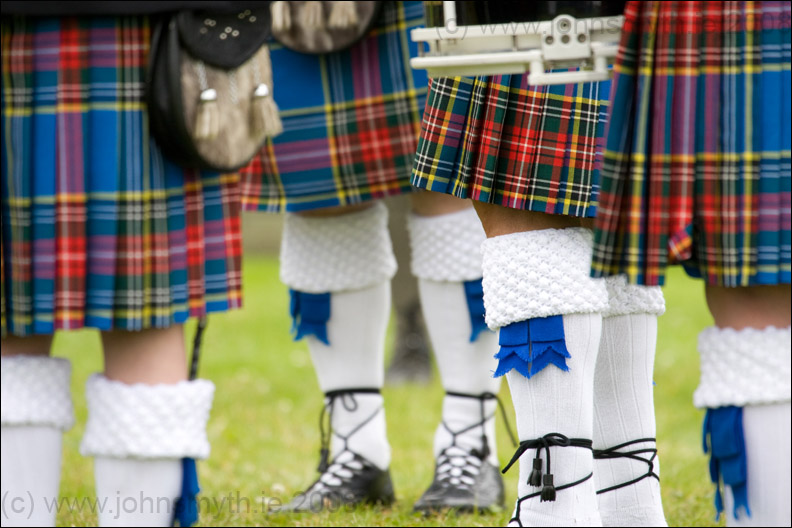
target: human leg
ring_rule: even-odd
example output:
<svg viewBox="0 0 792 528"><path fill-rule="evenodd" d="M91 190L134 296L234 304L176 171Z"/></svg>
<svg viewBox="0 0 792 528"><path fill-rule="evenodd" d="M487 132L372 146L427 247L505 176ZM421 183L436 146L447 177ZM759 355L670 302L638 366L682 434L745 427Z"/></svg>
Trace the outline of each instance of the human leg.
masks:
<svg viewBox="0 0 792 528"><path fill-rule="evenodd" d="M384 382L384 342L390 307L390 280L396 270L387 229L387 211L381 203L352 209L345 208L301 214L286 214L281 255L281 279L291 290L291 309L296 337L306 339L320 387L325 394L330 431L323 431L319 479L286 509L298 511L324 507L325 498L352 503L393 501L393 493L388 470L390 463L390 447L387 441L383 400L379 392Z"/></svg>
<svg viewBox="0 0 792 528"><path fill-rule="evenodd" d="M656 427L653 394L653 372L657 335L657 317L664 312L664 300L660 288L626 284L624 277L610 277L606 280L609 296L609 307L603 315L603 329L594 382L594 439L595 477L600 515L604 526L665 526L659 480L659 467L656 448Z"/></svg>
<svg viewBox="0 0 792 528"><path fill-rule="evenodd" d="M435 433L434 452L437 464L433 483L415 506L416 510L429 511L451 507L461 509L485 509L503 504L503 484L499 473L495 434L496 397L500 387L500 379L492 377L496 366L497 336L486 328L481 287L481 262L480 247L485 238L481 224L470 203L451 196L429 192L418 192L413 195L413 212L409 220L412 251L412 271L418 279L422 306L446 396L443 403L442 420Z"/></svg>
<svg viewBox="0 0 792 528"><path fill-rule="evenodd" d="M214 385L206 380L187 380L183 328L177 325L169 328L129 332L124 331L106 332L102 336L105 355L105 372L89 378L86 388L89 418L81 446L81 454L94 457L97 496L100 504L106 505L99 513L99 525L104 526L170 526L173 520L176 502L182 492L183 458L207 458L209 450L206 428L214 391Z"/></svg>
<svg viewBox="0 0 792 528"><path fill-rule="evenodd" d="M71 365L66 359L49 357L52 335L24 337L7 337L2 340L1 374L2 404L2 460L0 470L2 474L3 526L54 526L61 472L62 436L74 423L70 386Z"/></svg>
<svg viewBox="0 0 792 528"><path fill-rule="evenodd" d="M589 279L591 236L574 218L513 211L484 204L475 204L489 239L483 245L484 297L489 328L500 328L500 361L495 375L507 375L517 418L517 427L521 446L512 462L520 461L519 498L513 520L516 525L596 526L601 524L593 479L594 461L592 452L594 381L602 324L602 312L607 308L607 292L603 281ZM536 453L533 461L522 455L526 449Z"/></svg>
<svg viewBox="0 0 792 528"><path fill-rule="evenodd" d="M788 498L791 490L788 476L791 469L790 456L790 366L792 362L790 346L790 285L777 285L741 288L707 287L707 301L715 320L715 326L704 330L699 337L699 349L701 356L701 382L694 395L695 406L708 409L704 432L709 436L711 467L729 489L721 503L719 490L716 496L716 506L719 511L725 507L728 526L788 526L792 517Z"/></svg>

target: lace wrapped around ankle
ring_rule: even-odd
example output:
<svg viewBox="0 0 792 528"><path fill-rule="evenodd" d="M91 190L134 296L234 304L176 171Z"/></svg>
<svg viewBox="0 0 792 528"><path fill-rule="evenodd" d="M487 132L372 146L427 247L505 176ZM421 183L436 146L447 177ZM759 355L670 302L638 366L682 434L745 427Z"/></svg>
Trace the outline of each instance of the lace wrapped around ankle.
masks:
<svg viewBox="0 0 792 528"><path fill-rule="evenodd" d="M359 408L354 394L379 394L379 389L345 389L326 393L327 401L320 416L320 433L321 437L320 460L318 468L320 475L308 488L285 507L285 511L300 512L318 512L327 507L333 507L341 504L354 505L364 502L368 503L391 504L395 499L389 471L380 469L360 454L353 451L349 446L350 438L368 424L384 409L380 406L344 436L332 429L332 419L335 406L339 400L348 412L355 412ZM330 460L330 445L331 435L343 441L343 448Z"/></svg>

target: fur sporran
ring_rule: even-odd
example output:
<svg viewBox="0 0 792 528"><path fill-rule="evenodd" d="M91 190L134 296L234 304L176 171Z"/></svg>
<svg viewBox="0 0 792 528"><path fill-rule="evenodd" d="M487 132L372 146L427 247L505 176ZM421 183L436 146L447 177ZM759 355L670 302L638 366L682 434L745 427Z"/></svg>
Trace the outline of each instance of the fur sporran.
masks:
<svg viewBox="0 0 792 528"><path fill-rule="evenodd" d="M223 172L232 172L246 166L267 139L283 131L273 98L272 71L267 41L270 37L268 9L254 9L235 14L208 14L204 12L181 12L160 21L154 29L147 85L147 99L152 132L166 156L181 166Z"/></svg>

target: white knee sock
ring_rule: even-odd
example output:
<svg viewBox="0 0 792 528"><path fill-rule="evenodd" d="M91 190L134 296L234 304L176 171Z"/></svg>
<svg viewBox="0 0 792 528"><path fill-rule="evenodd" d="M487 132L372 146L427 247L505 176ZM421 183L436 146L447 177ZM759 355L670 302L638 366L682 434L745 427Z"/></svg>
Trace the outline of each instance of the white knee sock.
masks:
<svg viewBox="0 0 792 528"><path fill-rule="evenodd" d="M214 385L206 380L186 381L168 385L123 384L95 374L87 382L86 390L89 418L81 446L82 455L95 457L95 470L97 498L102 507L99 512L99 526L170 526L174 517L174 508L182 490L182 459L186 457L195 458L206 458L210 452L206 429L214 391Z"/></svg>
<svg viewBox="0 0 792 528"><path fill-rule="evenodd" d="M390 306L390 283L386 281L374 286L359 290L334 293L330 296L331 316L327 322L328 346L312 335L306 338L321 390L325 392L348 389L381 389L384 381L384 343ZM391 453L386 433L385 415L382 395L362 393L343 397L333 403L332 428L334 432L332 443L331 458L336 456L345 446L340 436L348 437L347 446L350 450L364 457L381 469L389 468ZM357 429L362 422L373 416L366 424Z"/></svg>
<svg viewBox="0 0 792 528"><path fill-rule="evenodd" d="M328 346L313 335L306 338L320 387L323 392L350 388L382 388L384 380L384 343L390 309L390 283L386 281L363 289L333 293L330 297L331 315L327 323Z"/></svg>
<svg viewBox="0 0 792 528"><path fill-rule="evenodd" d="M550 229L493 237L483 244L484 295L487 322L490 328L501 328L500 372L513 368L507 375L517 417L518 434L521 441L537 440L552 433L583 440L583 446L550 447L551 473L556 492L555 501L542 501L540 495L544 488L528 485L537 453L541 459L542 485L548 481L546 449L528 449L520 459L519 498L515 515L524 526L596 526L601 525L592 475L594 462L590 443L593 431L593 383L602 323L601 313L607 306L607 292L603 281L589 278L592 233L583 229ZM556 320L562 315L564 340L569 357L560 362L567 370L553 364L534 372L534 361L560 347L556 340L551 348L538 338L547 336L530 324ZM502 327L525 330L525 342L513 347ZM580 480L585 481L565 489L557 489Z"/></svg>
<svg viewBox="0 0 792 528"><path fill-rule="evenodd" d="M792 438L792 408L789 402L764 405L751 405L743 408L743 422L747 455L748 489L748 501L752 515L749 517L741 513L738 520L732 516L734 501L730 487L724 493L724 507L728 514L727 525L752 527L769 526L789 526L792 518L791 505L789 498L792 493L789 476L792 469L790 453L790 438Z"/></svg>
<svg viewBox="0 0 792 528"><path fill-rule="evenodd" d="M741 485L724 472L724 484L728 489L724 495L728 526L789 526L792 522L789 497L792 492L790 481L790 401L792 397L792 351L790 327L757 329L749 328L740 330L710 327L699 335L699 350L701 357L701 382L694 395L695 406L708 408L708 419L715 419L711 414L734 408L742 408L742 421L737 418L729 426L730 434L725 434L716 426L707 442L721 465L734 464L733 460L742 460L746 470L747 505L750 510L750 517L741 505L735 513L734 487ZM717 457L723 446L727 446L729 451L737 450L742 454L725 459ZM744 444L733 440L740 435L734 431L741 428L744 436Z"/></svg>
<svg viewBox="0 0 792 528"><path fill-rule="evenodd" d="M2 513L2 526L54 526L61 473L62 434L72 426L74 421L70 390L70 363L62 358L16 356L2 358L0 362L2 405L0 433L2 449L0 468L3 506Z"/></svg>
<svg viewBox="0 0 792 528"><path fill-rule="evenodd" d="M156 459L147 459L96 457L94 461L95 482L99 504L103 504L103 511L99 511L99 526L170 526L173 519L175 502L181 494L182 482L182 461L178 458Z"/></svg>
<svg viewBox="0 0 792 528"><path fill-rule="evenodd" d="M622 276L606 279L609 295L609 308L604 315L601 344L598 356L594 386L594 409L595 413L594 450L603 450L640 439L656 437L656 426L653 402L653 382L652 377L657 335L657 316L664 312L664 303L661 288L629 285ZM633 484L598 494L599 510L604 526L666 526L662 505L659 481L653 477L647 477ZM604 490L633 480L651 472L659 476L658 458L651 453L635 453L638 457L652 461L652 466L629 458L595 458L595 482L598 490ZM646 449L656 449L656 442L640 442L620 448L615 452L624 453Z"/></svg>
<svg viewBox="0 0 792 528"><path fill-rule="evenodd" d="M463 284L456 282L438 282L419 278L419 292L427 326L441 378L443 387L446 391L471 394L497 393L500 387L500 379L492 377L497 364L493 356L498 352L497 334L488 330L483 331L471 342L471 324L467 301Z"/></svg>
<svg viewBox="0 0 792 528"><path fill-rule="evenodd" d="M320 335L308 335L307 341L321 389L325 392L353 389L378 389L382 387L384 376L384 342L390 309L390 280L397 269L387 229L387 210L383 204L378 203L364 211L328 218L311 218L290 214L286 216L281 253L281 279L291 289L302 294L329 294L329 312L319 326L326 328L326 340ZM347 437L347 447L382 469L388 468L390 461L390 448L387 441L383 401L380 394L364 394L341 395L332 402L332 427L334 431L331 456L338 455L344 444L340 437Z"/></svg>
<svg viewBox="0 0 792 528"><path fill-rule="evenodd" d="M550 366L529 379L512 370L507 377L517 415L518 436L522 440L535 439L550 433L559 433L570 438L592 439L593 429L593 382L602 317L598 314L572 314L563 317L567 345L571 358L567 360L568 373ZM522 503L520 518L524 526L599 526L595 480L591 478L574 487L558 491L555 502L541 502L539 496ZM550 454L555 487L581 480L594 471L592 450L579 447L550 447ZM533 467L534 449L521 456L518 497L538 492L540 488L530 486L527 482ZM542 449L541 458L546 464L546 455Z"/></svg>
<svg viewBox="0 0 792 528"><path fill-rule="evenodd" d="M412 272L418 279L422 309L444 388L448 392L472 395L497 394L500 387L500 378L493 378L493 372L498 362L493 357L497 351L497 334L486 330L478 332L483 322L483 313L476 313L476 308L482 306L480 296L467 296L465 283L480 280L482 275L480 246L486 237L473 207L450 214L428 217L409 215L408 222L412 253ZM490 463L498 465L495 437L495 418L496 402L491 399L483 401L483 417L481 400L448 395L443 402L442 422L436 430L434 448L436 456L454 441L453 432L466 431L456 435L456 445L468 449L482 450L482 435L486 434ZM485 420L484 430L478 427L468 428ZM474 328L473 317L480 319Z"/></svg>

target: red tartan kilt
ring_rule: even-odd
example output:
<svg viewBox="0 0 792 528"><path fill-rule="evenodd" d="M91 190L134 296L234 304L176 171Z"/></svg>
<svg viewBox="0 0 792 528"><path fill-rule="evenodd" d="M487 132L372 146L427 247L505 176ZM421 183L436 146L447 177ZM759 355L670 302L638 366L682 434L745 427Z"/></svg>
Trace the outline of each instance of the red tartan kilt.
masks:
<svg viewBox="0 0 792 528"><path fill-rule="evenodd" d="M469 78L446 78L432 80L413 170L412 184L418 187L517 209L580 217L594 217L599 184L599 158L601 154L610 82L538 87L527 85L527 74Z"/></svg>

